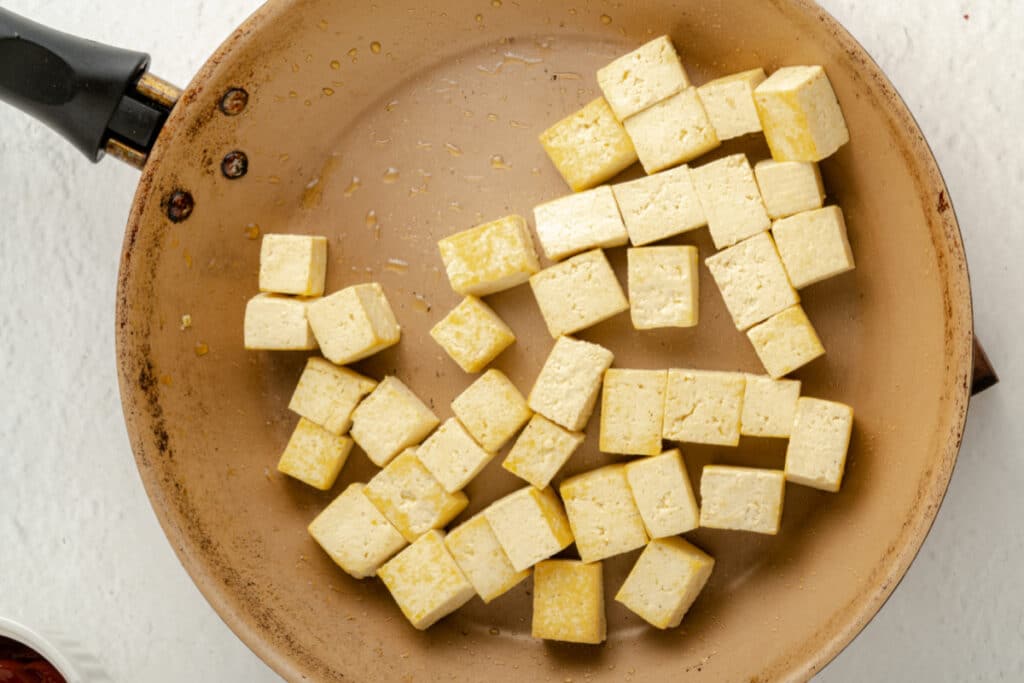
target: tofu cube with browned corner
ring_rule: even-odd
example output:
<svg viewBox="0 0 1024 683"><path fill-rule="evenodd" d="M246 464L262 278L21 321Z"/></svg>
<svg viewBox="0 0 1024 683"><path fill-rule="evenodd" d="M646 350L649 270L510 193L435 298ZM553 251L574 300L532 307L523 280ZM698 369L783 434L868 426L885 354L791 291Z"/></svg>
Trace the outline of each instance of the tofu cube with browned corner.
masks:
<svg viewBox="0 0 1024 683"><path fill-rule="evenodd" d="M797 305L788 308L749 330L747 334L768 375L775 379L782 377L825 354L825 350L816 332L801 306Z"/></svg>
<svg viewBox="0 0 1024 683"><path fill-rule="evenodd" d="M656 456L636 460L626 464L626 476L632 495L649 537L653 539L675 536L699 527L699 509L683 458L678 449L673 449Z"/></svg>
<svg viewBox="0 0 1024 683"><path fill-rule="evenodd" d="M451 286L457 293L467 296L484 296L508 289L525 282L541 268L525 219L517 215L511 215L449 236L439 241L438 245Z"/></svg>
<svg viewBox="0 0 1024 683"><path fill-rule="evenodd" d="M311 300L264 293L256 295L247 302L244 317L244 347L249 350L309 350L317 348L317 342L307 320L307 308Z"/></svg>
<svg viewBox="0 0 1024 683"><path fill-rule="evenodd" d="M320 490L329 490L334 484L349 455L353 445L352 439L334 434L311 421L301 417L289 440L277 466L279 471Z"/></svg>
<svg viewBox="0 0 1024 683"><path fill-rule="evenodd" d="M565 181L575 193L597 186L613 177L637 161L637 155L632 141L604 98L597 98L579 110L561 120L546 130L538 138L545 151Z"/></svg>
<svg viewBox="0 0 1024 683"><path fill-rule="evenodd" d="M449 418L417 448L417 454L421 462L449 493L463 489L494 457L494 453L480 447L456 418Z"/></svg>
<svg viewBox="0 0 1024 683"><path fill-rule="evenodd" d="M752 168L744 154L735 154L691 169L691 176L707 220L710 234L716 249L724 249L758 233L767 231L771 224L758 188Z"/></svg>
<svg viewBox="0 0 1024 683"><path fill-rule="evenodd" d="M719 139L724 141L752 133L760 132L762 128L753 97L753 90L767 78L763 68L756 68L713 80L698 87L698 93Z"/></svg>
<svg viewBox="0 0 1024 683"><path fill-rule="evenodd" d="M476 373L482 370L509 346L515 342L516 338L512 330L489 306L477 297L468 296L430 330L430 335L459 366L466 373Z"/></svg>
<svg viewBox="0 0 1024 683"><path fill-rule="evenodd" d="M578 255L543 270L530 278L530 284L547 327L553 338L580 331L612 317L628 309L629 303L603 251L596 249Z"/></svg>
<svg viewBox="0 0 1024 683"><path fill-rule="evenodd" d="M523 571L541 561L554 555L572 544L573 536L565 511L555 492L551 488L539 489L532 486L527 486L503 497L486 508L483 513L515 571Z"/></svg>
<svg viewBox="0 0 1024 683"><path fill-rule="evenodd" d="M745 330L799 302L799 296L791 284L775 245L769 233L761 233L706 258L705 262L715 282L737 329Z"/></svg>
<svg viewBox="0 0 1024 683"><path fill-rule="evenodd" d="M801 388L800 380L774 379L764 376L748 374L746 378L740 429L742 436L787 438L790 436Z"/></svg>
<svg viewBox="0 0 1024 683"><path fill-rule="evenodd" d="M778 250L785 268L794 287L801 288L854 269L855 265L842 212L838 206L829 206L824 208L808 211L775 221L772 230Z"/></svg>
<svg viewBox="0 0 1024 683"><path fill-rule="evenodd" d="M530 570L515 570L484 515L478 514L449 532L445 538L445 543L451 555L484 603L488 603L512 589L530 575Z"/></svg>
<svg viewBox="0 0 1024 683"><path fill-rule="evenodd" d="M611 368L604 373L599 446L601 452L636 455L656 455L662 452L662 428L667 374L665 370L644 370Z"/></svg>
<svg viewBox="0 0 1024 683"><path fill-rule="evenodd" d="M692 160L718 147L720 141L699 97L696 88L689 87L624 120L623 124L632 141L645 172L651 174Z"/></svg>
<svg viewBox="0 0 1024 683"><path fill-rule="evenodd" d="M538 564L534 571L534 582L532 636L540 639L587 644L599 644L605 641L607 635L602 563L586 563L574 560L548 560Z"/></svg>
<svg viewBox="0 0 1024 683"><path fill-rule="evenodd" d="M690 79L671 40L667 35L663 35L616 59L596 72L598 84L618 120L623 120L669 97L690 86Z"/></svg>
<svg viewBox="0 0 1024 683"><path fill-rule="evenodd" d="M418 630L425 630L442 618L450 614L472 599L476 592L447 549L444 532L434 530L426 533L382 566L377 573L410 623Z"/></svg>
<svg viewBox="0 0 1024 683"><path fill-rule="evenodd" d="M434 413L403 383L396 377L388 376L357 406L352 415L351 436L373 463L380 467L387 465L399 452L420 442L441 423Z"/></svg>
<svg viewBox="0 0 1024 683"><path fill-rule="evenodd" d="M378 568L406 545L406 541L402 535L365 496L363 483L352 483L309 524L308 532L338 566L351 576L358 579L374 576Z"/></svg>
<svg viewBox="0 0 1024 683"><path fill-rule="evenodd" d="M580 558L585 562L594 562L642 547L648 540L643 521L635 503L626 476L625 464L608 465L564 480L559 488Z"/></svg>
<svg viewBox="0 0 1024 683"><path fill-rule="evenodd" d="M364 490L366 496L399 531L407 541L412 542L432 529L441 529L465 509L468 504L468 499L463 492L448 493L420 461L414 451L410 449L402 453L370 479Z"/></svg>
<svg viewBox="0 0 1024 683"><path fill-rule="evenodd" d="M653 247L630 248L627 252L628 270L628 286L631 318L635 329L651 329L667 327L692 327L697 325L699 316L699 296L698 249L693 246L659 246Z"/></svg>
<svg viewBox="0 0 1024 683"><path fill-rule="evenodd" d="M683 369L669 369L667 373L663 435L666 440L724 446L737 446L740 438L740 424L746 379L746 375L742 373Z"/></svg>
<svg viewBox="0 0 1024 683"><path fill-rule="evenodd" d="M714 568L714 559L698 548L679 537L653 539L643 551L616 595L615 599L656 628L665 629L677 627L704 587Z"/></svg>
<svg viewBox="0 0 1024 683"><path fill-rule="evenodd" d="M382 288L378 283L367 283L348 287L310 303L307 312L309 323L325 357L337 364L342 365L360 360L398 343L401 336L401 330Z"/></svg>
<svg viewBox="0 0 1024 683"><path fill-rule="evenodd" d="M525 399L508 377L499 370L490 369L475 381L454 400L451 405L454 414L477 443L492 454L501 449L526 423L533 414Z"/></svg>
<svg viewBox="0 0 1024 683"><path fill-rule="evenodd" d="M597 344L562 335L555 342L540 372L530 393L528 402L531 409L570 431L579 432L584 429L592 414L605 371L613 364L614 355L611 351Z"/></svg>
<svg viewBox="0 0 1024 683"><path fill-rule="evenodd" d="M609 186L601 186L593 189L561 197L534 207L535 228L542 248L548 259L557 261L589 249L620 246L628 243L628 235L612 190Z"/></svg>
<svg viewBox="0 0 1024 683"><path fill-rule="evenodd" d="M746 531L774 535L779 531L785 492L785 476L783 471L719 465L706 465L703 470L700 483L701 503L700 527Z"/></svg>
<svg viewBox="0 0 1024 683"><path fill-rule="evenodd" d="M289 404L289 409L335 434L345 434L351 426L351 416L359 402L377 386L377 382L344 367L339 367L319 357L309 357Z"/></svg>
<svg viewBox="0 0 1024 683"><path fill-rule="evenodd" d="M776 71L755 89L754 98L767 142L773 158L778 161L819 161L831 155L849 141L849 134L843 114L832 86L822 66L786 66Z"/></svg>
<svg viewBox="0 0 1024 683"><path fill-rule="evenodd" d="M636 246L641 246L694 230L707 225L707 221L692 181L690 167L684 165L630 181L613 185L612 189L631 243Z"/></svg>
<svg viewBox="0 0 1024 683"><path fill-rule="evenodd" d="M520 435L502 464L503 468L538 488L545 488L584 440L583 433L569 431L539 414L535 414Z"/></svg>
<svg viewBox="0 0 1024 683"><path fill-rule="evenodd" d="M791 482L831 492L838 491L842 482L853 423L853 411L851 407L842 403L807 397L802 397L797 402L796 413L786 454L785 469L786 479Z"/></svg>
<svg viewBox="0 0 1024 683"><path fill-rule="evenodd" d="M781 161L766 159L756 163L754 167L755 177L769 217L773 220L823 207L825 191L819 168L815 162Z"/></svg>
<svg viewBox="0 0 1024 683"><path fill-rule="evenodd" d="M264 292L305 296L321 296L324 291L327 257L327 239L322 236L275 234L267 234L262 238L260 254L259 289Z"/></svg>

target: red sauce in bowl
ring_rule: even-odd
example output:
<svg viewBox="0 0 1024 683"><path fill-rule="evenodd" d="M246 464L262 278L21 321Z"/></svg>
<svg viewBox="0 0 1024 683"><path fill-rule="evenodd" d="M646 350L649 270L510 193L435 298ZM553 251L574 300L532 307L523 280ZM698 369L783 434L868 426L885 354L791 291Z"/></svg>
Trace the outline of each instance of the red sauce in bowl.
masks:
<svg viewBox="0 0 1024 683"><path fill-rule="evenodd" d="M0 683L66 683L65 678L43 657L30 647L12 639L0 636Z"/></svg>

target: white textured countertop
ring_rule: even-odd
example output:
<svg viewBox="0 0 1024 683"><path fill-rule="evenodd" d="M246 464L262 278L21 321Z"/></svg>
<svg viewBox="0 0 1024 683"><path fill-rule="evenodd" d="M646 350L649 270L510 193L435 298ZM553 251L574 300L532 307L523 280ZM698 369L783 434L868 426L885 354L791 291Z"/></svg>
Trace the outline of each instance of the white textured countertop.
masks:
<svg viewBox="0 0 1024 683"><path fill-rule="evenodd" d="M0 105L0 464L0 614L31 624L59 623L101 658L118 681L274 681L279 679L227 629L189 580L161 532L138 478L122 421L113 354L114 298L119 247L138 173L111 160L94 167L51 132ZM905 0L901 2L830 0L823 3L866 47L892 79L918 119L946 177L964 235L973 281L977 329L1003 382L973 402L959 464L933 530L905 580L870 626L819 678L826 681L1024 681L1024 421L1017 412L1023 404L1024 277L1018 264L1024 249L1024 156L1021 152L1024 101L1024 2L1020 0ZM155 73L183 85L227 33L258 5L257 1L4 0L5 7L60 29L152 53Z"/></svg>

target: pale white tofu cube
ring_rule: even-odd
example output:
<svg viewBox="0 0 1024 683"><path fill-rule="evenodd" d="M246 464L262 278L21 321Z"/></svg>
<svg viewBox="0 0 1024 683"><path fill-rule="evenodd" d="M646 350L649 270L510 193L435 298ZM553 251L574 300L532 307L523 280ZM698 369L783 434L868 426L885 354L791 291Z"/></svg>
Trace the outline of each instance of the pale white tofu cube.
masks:
<svg viewBox="0 0 1024 683"><path fill-rule="evenodd" d="M626 119L623 124L632 141L645 172L651 174L692 160L718 147L720 142L695 88L690 87Z"/></svg>
<svg viewBox="0 0 1024 683"><path fill-rule="evenodd" d="M549 260L558 261L578 253L595 248L620 246L627 243L628 235L611 188L607 186L601 186L593 189L565 196L539 205L534 208L535 227L542 249Z"/></svg>
<svg viewBox="0 0 1024 683"><path fill-rule="evenodd" d="M382 566L377 573L410 623L418 630L424 630L462 606L476 594L472 584L468 581L446 547L443 533L435 530L426 533Z"/></svg>
<svg viewBox="0 0 1024 683"><path fill-rule="evenodd" d="M621 286L603 251L596 249L578 255L543 270L530 278L530 284L551 336L555 338L585 329L627 310L629 305Z"/></svg>
<svg viewBox="0 0 1024 683"><path fill-rule="evenodd" d="M490 369L476 380L451 403L454 414L477 443L492 454L496 452L521 429L532 416L532 412L523 396L507 376L499 370Z"/></svg>
<svg viewBox="0 0 1024 683"><path fill-rule="evenodd" d="M267 234L262 238L260 254L259 289L264 292L309 296L321 296L324 291L327 257L327 239L322 236Z"/></svg>
<svg viewBox="0 0 1024 683"><path fill-rule="evenodd" d="M665 370L644 370L611 368L604 373L599 446L601 452L638 455L656 455L662 452L662 428L667 374Z"/></svg>
<svg viewBox="0 0 1024 683"><path fill-rule="evenodd" d="M453 290L463 295L483 296L507 289L525 282L541 268L525 219L517 215L512 215L480 225L444 238L437 243Z"/></svg>
<svg viewBox="0 0 1024 683"><path fill-rule="evenodd" d="M677 93L690 85L690 80L670 38L663 35L620 57L596 71L598 84L618 120L623 120Z"/></svg>
<svg viewBox="0 0 1024 683"><path fill-rule="evenodd" d="M755 89L754 96L766 139L774 159L780 161L819 161L831 155L849 141L849 134L843 114L829 79L822 66L792 66L779 69Z"/></svg>
<svg viewBox="0 0 1024 683"><path fill-rule="evenodd" d="M539 136L539 140L550 159L571 189L577 192L597 186L613 177L637 161L637 155L634 146L622 124L616 118L604 97L595 100L551 126Z"/></svg>
<svg viewBox="0 0 1024 683"><path fill-rule="evenodd" d="M309 323L325 357L339 365L357 361L398 343L401 336L401 330L382 288L378 283L366 283L346 288L310 303L307 312Z"/></svg>
<svg viewBox="0 0 1024 683"><path fill-rule="evenodd" d="M495 454L480 447L456 418L449 418L417 448L417 454L421 462L449 493L463 489L490 461Z"/></svg>
<svg viewBox="0 0 1024 683"><path fill-rule="evenodd" d="M700 527L748 531L772 535L777 534L780 525L785 491L785 476L783 471L719 465L706 465L703 470L700 486L701 500Z"/></svg>
<svg viewBox="0 0 1024 683"><path fill-rule="evenodd" d="M794 287L801 288L854 269L855 265L842 212L838 206L830 206L805 212L775 221L772 230L778 250L785 268Z"/></svg>
<svg viewBox="0 0 1024 683"><path fill-rule="evenodd" d="M358 579L374 576L378 568L407 544L404 537L364 495L364 484L353 482L308 525L308 532L338 566L351 576Z"/></svg>
<svg viewBox="0 0 1024 683"><path fill-rule="evenodd" d="M754 167L755 177L769 217L773 220L823 207L825 191L818 165L814 162L787 161L783 162L766 159L756 163Z"/></svg>
<svg viewBox="0 0 1024 683"><path fill-rule="evenodd" d="M301 481L320 490L329 490L334 484L349 455L353 445L352 439L331 433L320 426L304 418L300 418L277 465L278 471Z"/></svg>
<svg viewBox="0 0 1024 683"><path fill-rule="evenodd" d="M644 525L628 484L624 464L606 466L564 480L559 488L580 557L584 562L594 562L641 547L649 540Z"/></svg>
<svg viewBox="0 0 1024 683"><path fill-rule="evenodd" d="M802 397L797 401L796 414L786 454L785 475L788 481L832 492L838 491L842 482L853 423L853 411L851 407L842 403L807 397Z"/></svg>
<svg viewBox="0 0 1024 683"><path fill-rule="evenodd" d="M420 461L413 450L407 450L395 458L370 479L364 490L365 495L398 530L408 542L412 542L429 531L442 528L463 511L468 504L468 499L463 492L448 493Z"/></svg>
<svg viewBox="0 0 1024 683"><path fill-rule="evenodd" d="M592 414L605 372L613 362L615 354L600 345L566 336L557 339L540 372L530 393L528 402L531 409L570 431L579 432L584 429Z"/></svg>
<svg viewBox="0 0 1024 683"><path fill-rule="evenodd" d="M649 537L653 539L676 536L699 527L699 507L681 454L678 449L673 449L656 456L638 459L626 464L626 477L635 502Z"/></svg>
<svg viewBox="0 0 1024 683"><path fill-rule="evenodd" d="M796 412L797 401L800 397L801 385L800 380L774 379L763 376L747 374L741 422L741 434L745 436L789 438Z"/></svg>
<svg viewBox="0 0 1024 683"><path fill-rule="evenodd" d="M317 342L307 320L307 310L310 300L270 294L259 294L249 300L246 306L244 318L244 347L250 350L309 350L317 348Z"/></svg>
<svg viewBox="0 0 1024 683"><path fill-rule="evenodd" d="M601 563L586 563L574 560L548 560L538 564L534 572L533 612L531 633L534 638L585 644L598 644L605 641L607 633L604 599L603 572Z"/></svg>
<svg viewBox="0 0 1024 683"><path fill-rule="evenodd" d="M799 296L791 284L770 233L760 233L705 259L706 264L719 290L737 329L744 330L799 302Z"/></svg>
<svg viewBox="0 0 1024 683"><path fill-rule="evenodd" d="M502 547L516 571L522 571L555 554L572 544L573 536L565 511L555 492L551 488L539 489L532 486L527 486L503 497L486 508L483 513Z"/></svg>
<svg viewBox="0 0 1024 683"><path fill-rule="evenodd" d="M630 248L627 253L628 269L628 284L631 318L635 329L652 329L666 327L692 327L698 325L699 311L699 297L698 248L693 246L660 246L652 247Z"/></svg>
<svg viewBox="0 0 1024 683"><path fill-rule="evenodd" d="M669 369L666 390L663 435L665 439L674 441L726 446L737 446L740 438L740 424L746 377L744 373L681 369Z"/></svg>
<svg viewBox="0 0 1024 683"><path fill-rule="evenodd" d="M445 543L451 555L484 603L488 603L507 592L520 583L531 574L529 569L519 571L515 570L483 514L478 514L449 532L445 538Z"/></svg>
<svg viewBox="0 0 1024 683"><path fill-rule="evenodd" d="M631 243L636 246L641 246L706 226L707 220L692 180L690 167L683 165L678 167L630 181L613 185L612 189Z"/></svg>
<svg viewBox="0 0 1024 683"><path fill-rule="evenodd" d="M759 191L753 172L745 155L735 154L691 169L691 177L707 219L710 235L716 248L721 249L731 246L744 239L768 230L771 224Z"/></svg>
<svg viewBox="0 0 1024 683"><path fill-rule="evenodd" d="M382 467L404 449L417 444L441 423L434 413L403 383L395 377L389 375L355 409L352 416L351 436L374 464Z"/></svg>
<svg viewBox="0 0 1024 683"><path fill-rule="evenodd" d="M825 350L816 332L801 306L796 305L781 312L749 330L747 334L768 375L776 379L780 378L825 354Z"/></svg>
<svg viewBox="0 0 1024 683"><path fill-rule="evenodd" d="M339 367L319 357L312 357L308 360L288 406L290 410L308 419L335 434L345 434L351 426L351 416L359 402L377 386L377 382L344 367Z"/></svg>
<svg viewBox="0 0 1024 683"><path fill-rule="evenodd" d="M583 433L569 431L549 420L541 414L535 414L520 435L502 464L503 468L538 488L546 488L551 480L569 459L584 439Z"/></svg>
<svg viewBox="0 0 1024 683"><path fill-rule="evenodd" d="M665 629L677 627L704 587L712 572L715 560L695 546L678 537L652 540L640 555L636 563L614 598L656 628Z"/></svg>
<svg viewBox="0 0 1024 683"><path fill-rule="evenodd" d="M430 330L430 335L465 372L474 373L481 371L495 358L516 340L513 331L488 305L476 297L468 296Z"/></svg>
<svg viewBox="0 0 1024 683"><path fill-rule="evenodd" d="M753 97L753 90L767 78L763 68L757 68L709 81L698 88L698 93L719 139L724 141L752 133L760 132L762 128Z"/></svg>

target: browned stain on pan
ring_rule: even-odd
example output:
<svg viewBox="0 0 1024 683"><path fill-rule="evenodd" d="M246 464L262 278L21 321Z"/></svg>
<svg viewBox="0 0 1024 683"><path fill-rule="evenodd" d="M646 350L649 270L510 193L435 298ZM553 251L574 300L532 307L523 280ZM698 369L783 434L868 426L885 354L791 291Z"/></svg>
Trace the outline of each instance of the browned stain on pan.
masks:
<svg viewBox="0 0 1024 683"><path fill-rule="evenodd" d="M625 5L557 1L337 3L272 1L235 32L198 75L170 118L143 175L125 237L118 297L118 358L126 421L143 480L164 530L195 583L237 634L282 675L291 680L767 680L807 678L829 661L870 619L900 580L928 531L948 483L962 434L971 368L971 307L962 242L941 178L917 126L887 80L847 33L811 2L661 0ZM716 573L680 629L656 633L609 599L610 642L600 648L543 644L529 638L529 581L487 607L476 601L424 634L411 630L378 581L355 582L333 566L304 532L309 521L346 483L371 477L374 468L355 452L333 493L319 493L277 474L273 467L295 419L285 408L305 356L246 352L240 343L243 304L255 293L259 246L251 231L324 233L330 240L329 289L367 280L381 281L405 329L403 343L359 365L375 377L395 372L446 417L450 400L470 381L427 336L427 329L459 300L447 285L434 244L439 237L567 192L535 141L538 131L597 95L593 71L616 55L667 30L697 81L755 66L824 63L846 111L854 141L822 165L830 197L846 210L858 269L803 291L804 303L830 354L798 373L807 394L849 402L858 410L847 478L839 495L790 485L781 534L772 538L700 529L691 538L718 558ZM619 366L761 370L745 338L733 328L713 284L702 270L701 323L696 329L636 333L622 315L580 335L613 348ZM527 287L490 298L520 338L496 363L527 391L551 343ZM738 448L685 447L692 477L708 462L781 466L784 443L746 438ZM469 488L470 514L518 484L496 461ZM192 194L195 209L179 224L167 220L166 198L179 188ZM610 461L596 450L596 416L588 440L565 474ZM229 180L218 166L233 150L245 150L248 173ZM231 87L250 94L244 111L227 117L219 105ZM606 563L610 599L636 553ZM713 156L741 150L760 158L768 153L761 139L732 141ZM676 239L712 253L706 231ZM622 249L609 253L622 276Z"/></svg>

